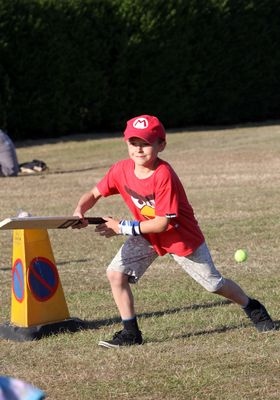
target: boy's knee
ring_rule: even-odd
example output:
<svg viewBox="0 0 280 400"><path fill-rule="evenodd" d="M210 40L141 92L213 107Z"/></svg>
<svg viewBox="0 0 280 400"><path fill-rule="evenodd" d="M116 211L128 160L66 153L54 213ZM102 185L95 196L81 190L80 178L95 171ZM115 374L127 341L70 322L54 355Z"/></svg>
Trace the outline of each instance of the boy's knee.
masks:
<svg viewBox="0 0 280 400"><path fill-rule="evenodd" d="M108 268L106 272L107 276L107 277L110 283L113 284L117 285L118 284L122 284L123 282L128 280L128 277L123 273L118 271L114 271L109 269Z"/></svg>
<svg viewBox="0 0 280 400"><path fill-rule="evenodd" d="M106 273L107 277L109 281L117 279L116 278L116 272L108 269L107 268Z"/></svg>
<svg viewBox="0 0 280 400"><path fill-rule="evenodd" d="M216 279L210 280L201 285L209 292L218 294L220 290L223 286L225 282L225 279L222 277L218 278L220 279Z"/></svg>

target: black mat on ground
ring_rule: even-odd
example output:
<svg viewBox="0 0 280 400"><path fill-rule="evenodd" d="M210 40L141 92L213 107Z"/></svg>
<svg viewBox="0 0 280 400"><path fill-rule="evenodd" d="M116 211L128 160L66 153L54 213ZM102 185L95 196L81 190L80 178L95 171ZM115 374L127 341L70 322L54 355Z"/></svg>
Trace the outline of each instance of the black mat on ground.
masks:
<svg viewBox="0 0 280 400"><path fill-rule="evenodd" d="M58 334L68 332L76 332L84 329L88 326L84 321L77 318L72 318L65 320L61 321L47 324L28 327L20 327L7 323L0 325L0 338L8 339L15 341L27 341L38 340L44 337L49 336L54 334Z"/></svg>

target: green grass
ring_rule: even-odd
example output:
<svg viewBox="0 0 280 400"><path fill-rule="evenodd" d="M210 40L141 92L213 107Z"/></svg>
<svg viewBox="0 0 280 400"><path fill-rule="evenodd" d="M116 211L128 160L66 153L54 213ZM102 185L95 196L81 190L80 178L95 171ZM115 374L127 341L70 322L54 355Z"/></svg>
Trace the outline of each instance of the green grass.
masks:
<svg viewBox="0 0 280 400"><path fill-rule="evenodd" d="M113 351L97 347L98 341L111 336L120 326L117 311L112 299L105 272L106 267L124 239L120 237L105 240L94 233L94 228L90 227L82 231L62 230L49 231L57 266L71 316L92 321L96 327L73 334L62 334L37 341L21 343L0 339L0 356L1 374L21 378L43 389L51 400L127 399L146 400L170 399L174 400L245 399L280 399L279 372L280 358L279 333L258 334L238 307L206 291L193 281L167 256L158 259L134 289L139 322L146 341L143 346L121 349ZM280 178L280 127L276 125L219 130L169 132L167 148L161 156L171 162L184 184L217 265L224 275L235 280L251 295L263 301L274 318L279 322L279 252L280 230L279 216ZM71 215L81 194L93 186L103 175L113 162L126 156L126 149L120 134L111 137L81 136L38 143L34 142L22 143L17 150L20 163L35 158L44 160L50 169L48 174L1 179L1 219L18 214L19 210L25 210L34 215ZM10 231L0 231L0 323L10 321L12 235ZM111 215L121 217L130 215L119 197L113 196L98 203L91 215ZM247 248L249 257L246 263L236 264L233 257L236 248Z"/></svg>

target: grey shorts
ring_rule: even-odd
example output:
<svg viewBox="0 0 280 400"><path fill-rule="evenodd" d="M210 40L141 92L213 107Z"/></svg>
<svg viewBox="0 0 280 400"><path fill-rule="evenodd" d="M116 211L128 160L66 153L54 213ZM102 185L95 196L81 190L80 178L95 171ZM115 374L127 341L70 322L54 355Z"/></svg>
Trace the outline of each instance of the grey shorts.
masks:
<svg viewBox="0 0 280 400"><path fill-rule="evenodd" d="M116 271L121 272L129 276L129 283L136 283L142 276L158 255L148 241L142 236L130 236L120 249L106 270L111 271ZM215 292L222 287L224 283L224 279L220 273L216 268L214 264L206 243L203 243L194 253L188 256L179 256L172 254L171 255L174 259L190 276L207 290L211 292Z"/></svg>

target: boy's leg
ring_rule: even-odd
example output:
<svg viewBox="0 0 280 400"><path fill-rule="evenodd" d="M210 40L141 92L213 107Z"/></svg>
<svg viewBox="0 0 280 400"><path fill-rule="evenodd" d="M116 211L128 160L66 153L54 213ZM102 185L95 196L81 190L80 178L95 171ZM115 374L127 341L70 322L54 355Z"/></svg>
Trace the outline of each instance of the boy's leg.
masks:
<svg viewBox="0 0 280 400"><path fill-rule="evenodd" d="M100 341L99 345L109 348L142 343L142 336L138 326L137 320L134 307L134 300L130 285L137 282L156 258L157 254L143 236L130 236L109 265L107 269L107 276L111 286L112 294L122 319L124 329L116 333L112 340Z"/></svg>
<svg viewBox="0 0 280 400"><path fill-rule="evenodd" d="M218 294L238 304L242 307L244 308L248 305L249 299L249 298L241 288L239 285L238 285L233 281L229 279L224 279L223 287L222 285L218 290L217 289L214 293Z"/></svg>
<svg viewBox="0 0 280 400"><path fill-rule="evenodd" d="M127 320L133 318L135 315L134 304L134 300L132 292L128 280L128 276L121 272L108 270L107 273L108 280L109 280L113 297L119 311L122 320Z"/></svg>
<svg viewBox="0 0 280 400"><path fill-rule="evenodd" d="M173 257L182 267L187 273L207 290L220 295L240 305L246 314L251 320L257 329L261 332L267 331L275 329L275 325L264 306L259 301L249 298L245 292L241 288L241 287L231 280L223 278L219 271L216 269L206 243L203 243L192 255L185 257L180 257L173 254Z"/></svg>

